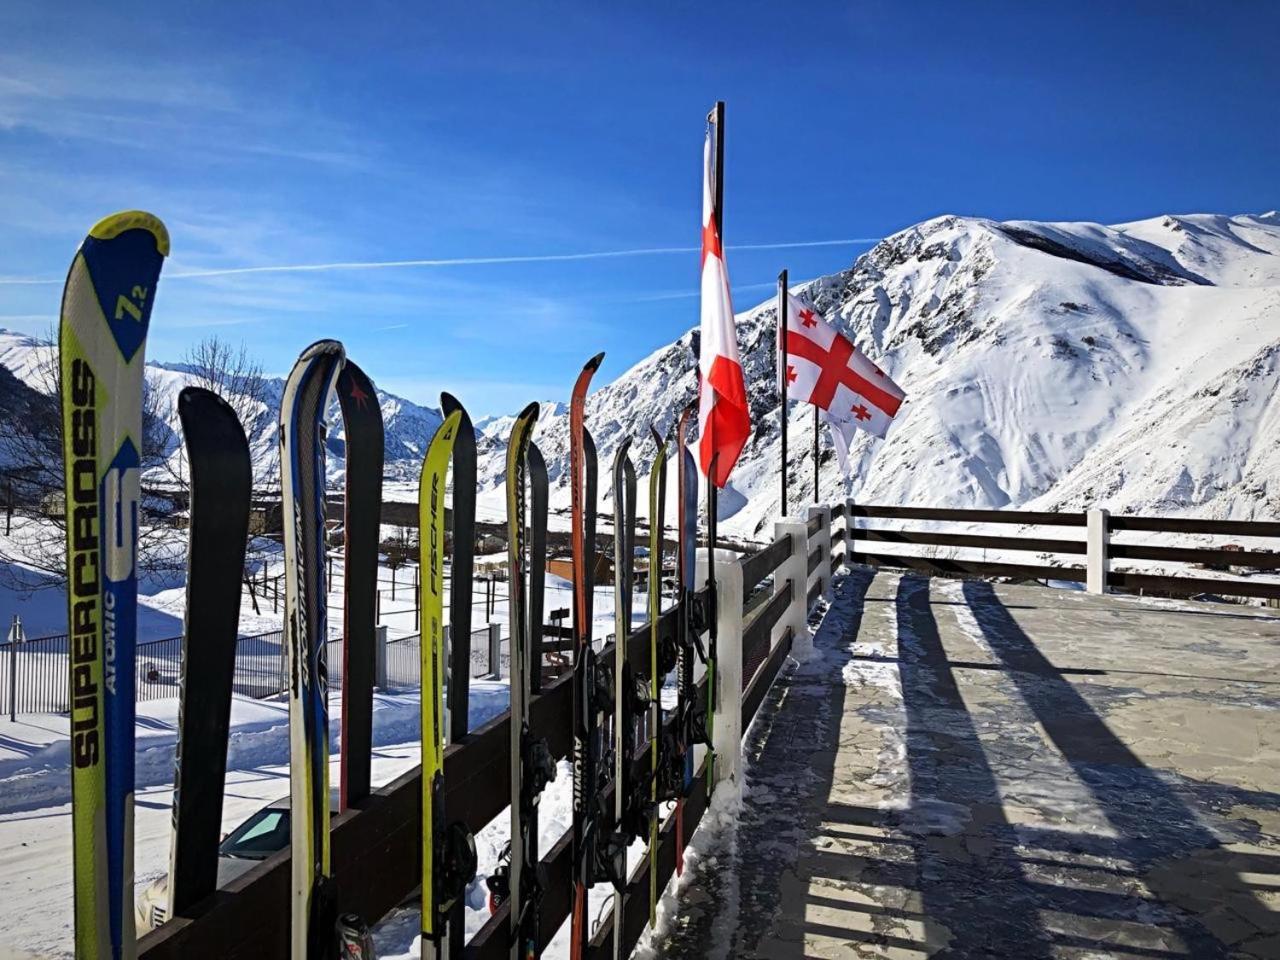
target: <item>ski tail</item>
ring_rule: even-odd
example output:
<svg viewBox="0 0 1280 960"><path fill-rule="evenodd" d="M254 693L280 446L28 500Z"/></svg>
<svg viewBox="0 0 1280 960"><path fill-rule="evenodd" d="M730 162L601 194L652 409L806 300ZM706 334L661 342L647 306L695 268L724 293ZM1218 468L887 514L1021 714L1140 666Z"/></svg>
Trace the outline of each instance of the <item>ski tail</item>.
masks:
<svg viewBox="0 0 1280 960"><path fill-rule="evenodd" d="M292 916L292 960L307 960L309 945L331 938L336 904L332 884L323 882L330 875L327 678L326 645L328 631L324 525L324 420L327 402L346 357L339 342L325 339L305 349L287 379L281 403L280 438L286 577L285 629L289 653Z"/></svg>
<svg viewBox="0 0 1280 960"><path fill-rule="evenodd" d="M171 859L168 885L170 918L215 892L225 770L251 491L251 456L246 436L234 409L216 393L199 387L186 387L178 396L178 408L190 474L189 532L186 595L180 682L179 735L175 758Z"/></svg>
<svg viewBox="0 0 1280 960"><path fill-rule="evenodd" d="M106 217L91 228L72 261L64 287L59 326L59 363L65 481L70 649L69 675L73 811L75 953L78 958L132 958L136 934L133 907L133 823L138 501L140 493L145 346L157 281L170 245L164 224L150 213L130 211Z"/></svg>
<svg viewBox="0 0 1280 960"><path fill-rule="evenodd" d="M349 360L344 364L336 386L343 419L345 472L344 511L342 714L340 744L339 808L343 810L369 796L372 741L372 698L375 658L379 530L384 451L384 424L375 386L360 367Z"/></svg>
<svg viewBox="0 0 1280 960"><path fill-rule="evenodd" d="M421 703L422 819L421 943L423 959L448 956L444 946L444 926L441 915L443 855L445 818L443 788L443 755L445 735L444 696L446 660L444 646L444 595L445 499L448 469L462 418L460 410L448 414L430 442L422 469L419 490L419 527L425 574L420 580L420 636L422 691Z"/></svg>

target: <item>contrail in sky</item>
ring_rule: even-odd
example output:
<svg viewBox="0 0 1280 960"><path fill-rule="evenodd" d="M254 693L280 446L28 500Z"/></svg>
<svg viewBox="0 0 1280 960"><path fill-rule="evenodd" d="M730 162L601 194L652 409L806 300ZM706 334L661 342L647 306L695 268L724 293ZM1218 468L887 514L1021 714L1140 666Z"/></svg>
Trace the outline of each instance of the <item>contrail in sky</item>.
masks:
<svg viewBox="0 0 1280 960"><path fill-rule="evenodd" d="M701 247L652 247L605 251L558 254L447 258L380 261L360 261L311 264L271 265L180 271L164 274L164 280L208 278L238 275L408 268L429 268L459 266L579 261L647 256L698 253ZM729 245L728 250L766 250L853 245L879 242L879 238L842 239ZM0 278L0 285L47 285L64 283L63 278Z"/></svg>

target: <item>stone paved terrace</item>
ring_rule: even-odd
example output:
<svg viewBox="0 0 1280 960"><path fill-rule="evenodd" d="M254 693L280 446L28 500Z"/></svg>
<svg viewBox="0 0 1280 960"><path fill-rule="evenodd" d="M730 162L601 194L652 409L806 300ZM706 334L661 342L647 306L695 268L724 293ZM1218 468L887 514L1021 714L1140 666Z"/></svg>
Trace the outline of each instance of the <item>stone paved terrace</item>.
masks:
<svg viewBox="0 0 1280 960"><path fill-rule="evenodd" d="M654 940L648 953L667 958L999 957L1280 958L1280 619L1262 608L1120 597L856 569L836 582L835 599L815 637L814 658L791 669L750 731L745 802L738 821L703 842L682 886L679 925Z"/></svg>

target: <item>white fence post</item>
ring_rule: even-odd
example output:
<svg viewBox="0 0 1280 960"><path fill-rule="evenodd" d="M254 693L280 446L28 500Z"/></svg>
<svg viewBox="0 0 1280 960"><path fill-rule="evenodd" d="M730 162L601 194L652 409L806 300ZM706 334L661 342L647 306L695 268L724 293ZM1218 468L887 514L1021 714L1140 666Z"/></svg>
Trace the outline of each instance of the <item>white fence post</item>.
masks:
<svg viewBox="0 0 1280 960"><path fill-rule="evenodd" d="M374 668L374 684L375 688L387 689L387 655L388 631L386 625L378 625L376 629Z"/></svg>
<svg viewBox="0 0 1280 960"><path fill-rule="evenodd" d="M809 659L813 652L812 639L807 628L807 533L805 521L800 520L785 520L774 523L775 538L786 536L790 538L790 552L774 573L775 593L788 588L788 582L791 590L790 601L774 629L772 644L776 644L788 626L792 632L792 656L799 660Z"/></svg>
<svg viewBox="0 0 1280 960"><path fill-rule="evenodd" d="M717 759L713 782L730 782L736 790L741 781L742 751L742 727L741 718L742 684L743 578L738 554L729 550L716 549L717 619L717 636L715 696L711 705L713 729L712 740ZM697 555L696 583L705 583L708 574L706 550L698 550Z"/></svg>
<svg viewBox="0 0 1280 960"><path fill-rule="evenodd" d="M1099 508L1091 508L1086 511L1087 527L1086 582L1087 592L1095 594L1107 594L1107 575L1109 571L1109 511Z"/></svg>
<svg viewBox="0 0 1280 960"><path fill-rule="evenodd" d="M817 534L809 540L807 549L810 554L815 546L821 551L822 561L816 572L818 579L821 584L821 595L830 602L832 595L831 530L831 509L827 504L808 507L807 519L821 518L822 525Z"/></svg>

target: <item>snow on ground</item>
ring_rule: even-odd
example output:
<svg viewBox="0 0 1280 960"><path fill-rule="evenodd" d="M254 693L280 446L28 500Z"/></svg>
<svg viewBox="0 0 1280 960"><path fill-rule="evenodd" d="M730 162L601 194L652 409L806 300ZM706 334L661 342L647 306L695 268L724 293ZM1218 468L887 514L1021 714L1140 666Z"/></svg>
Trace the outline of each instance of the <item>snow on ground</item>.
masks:
<svg viewBox="0 0 1280 960"><path fill-rule="evenodd" d="M0 875L5 878L6 895L0 900L0 930L6 931L5 947L56 957L71 956L71 814L66 717L22 716L17 724L0 719ZM228 832L258 808L289 793L287 702L257 701L235 697L224 799L223 828ZM135 893L166 872L170 847L173 759L177 733L177 699L168 699L139 704L137 729L135 819ZM379 692L375 694L373 776L374 785L387 783L419 762L419 699L416 693ZM504 682L472 681L470 725L477 726L506 709L509 690ZM331 781L336 784L340 697L331 697Z"/></svg>

